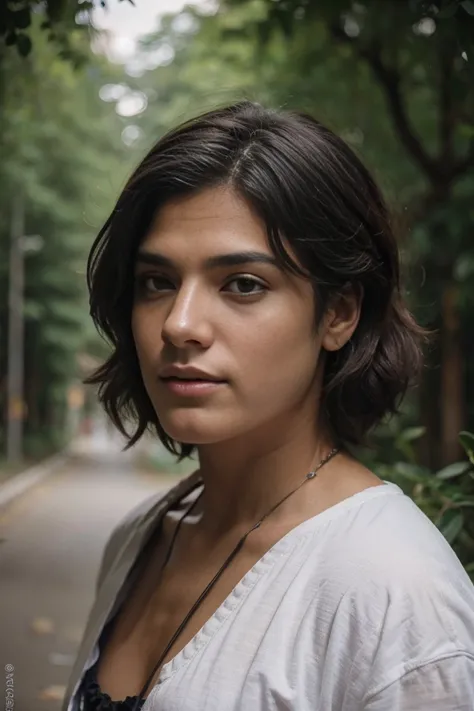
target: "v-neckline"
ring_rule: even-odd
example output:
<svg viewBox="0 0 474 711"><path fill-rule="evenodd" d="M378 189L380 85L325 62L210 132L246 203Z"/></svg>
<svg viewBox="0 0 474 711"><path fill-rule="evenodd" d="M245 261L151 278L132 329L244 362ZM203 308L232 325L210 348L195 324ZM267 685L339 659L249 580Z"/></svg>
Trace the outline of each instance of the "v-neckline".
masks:
<svg viewBox="0 0 474 711"><path fill-rule="evenodd" d="M312 519L307 519L296 526L285 534L264 553L241 578L218 607L181 650L176 653L170 660L162 665L158 678L149 691L146 701L150 698L153 692L157 689L173 675L202 648L205 643L211 639L225 621L244 600L251 590L276 561L279 553L283 556L291 547L292 534L296 534L298 530L309 523ZM160 516L157 525L152 524L149 534L138 552L132 564L128 579L124 583L116 601L115 610L107 624L112 623L112 627L120 610L142 569L140 558L144 556L143 564L146 565L148 557L147 548L156 544L157 537L161 535L164 519L173 508L185 501L187 506L193 502L192 495L196 498L203 492L199 480L177 500L173 501ZM147 711L145 705L142 711Z"/></svg>
<svg viewBox="0 0 474 711"><path fill-rule="evenodd" d="M222 602L184 647L173 656L169 661L162 665L158 678L148 695L148 699L153 691L175 674L185 663L190 661L217 632L224 623L237 609L241 605L260 579L272 568L278 558L288 553L292 546L292 534L297 535L298 526L289 531L266 551L241 578Z"/></svg>
<svg viewBox="0 0 474 711"><path fill-rule="evenodd" d="M400 489L396 486L384 481L382 485L372 486L354 494L307 519L298 524L288 531L265 552L242 577L214 612L183 648L161 667L158 679L150 690L146 701L159 692L160 687L192 659L217 632L224 623L237 609L255 586L273 566L277 560L287 554L307 533L316 524L322 523L339 511L356 503L380 494L393 493L397 490L401 493ZM181 499L185 500L192 491L185 494ZM145 702L143 711L148 711L148 707Z"/></svg>
<svg viewBox="0 0 474 711"><path fill-rule="evenodd" d="M397 490L402 493L398 487L388 482L384 482L385 486L373 486L356 493L303 521L291 529L270 547L243 576L220 605L183 648L161 667L158 678L150 689L142 711L147 711L152 707L147 705L152 697L158 694L163 684L189 663L192 659L218 631L227 619L235 612L258 582L268 572L278 559L278 553L282 557L316 524L322 523L342 510L366 499ZM176 505L186 500L195 492L199 497L201 481L194 480L194 484L177 499L172 500L159 517L159 521L151 524L149 533L131 565L129 581L125 580L116 601L115 611L110 618L109 623L115 618L135 581L141 566L135 567L147 547L160 532L164 518Z"/></svg>

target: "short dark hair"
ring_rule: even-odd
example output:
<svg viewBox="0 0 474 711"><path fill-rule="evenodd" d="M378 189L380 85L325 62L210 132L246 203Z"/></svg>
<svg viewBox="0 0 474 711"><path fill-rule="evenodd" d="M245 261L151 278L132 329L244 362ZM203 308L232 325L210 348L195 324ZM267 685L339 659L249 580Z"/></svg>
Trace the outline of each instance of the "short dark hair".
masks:
<svg viewBox="0 0 474 711"><path fill-rule="evenodd" d="M317 314L322 315L329 299L350 284L363 294L360 321L350 341L337 352L327 353L322 394L323 407L335 439L343 444L362 444L368 432L388 414L395 414L407 389L421 369L423 332L405 306L401 291L398 249L386 204L371 175L348 145L307 113L267 109L256 103L244 101L202 114L170 131L156 143L133 173L92 246L88 266L91 315L99 331L109 340L113 348L110 357L86 381L99 386L99 399L116 427L128 438L128 446L135 444L147 429L155 430L165 447L181 459L191 455L195 445L173 441L162 428L144 386L131 329L133 298L133 272L136 252L157 210L171 200L195 194L203 189L225 185L234 189L265 222L270 246L283 269L308 278L313 286ZM286 238L304 269L293 261L283 245ZM127 420L136 424L132 435L126 431Z"/></svg>

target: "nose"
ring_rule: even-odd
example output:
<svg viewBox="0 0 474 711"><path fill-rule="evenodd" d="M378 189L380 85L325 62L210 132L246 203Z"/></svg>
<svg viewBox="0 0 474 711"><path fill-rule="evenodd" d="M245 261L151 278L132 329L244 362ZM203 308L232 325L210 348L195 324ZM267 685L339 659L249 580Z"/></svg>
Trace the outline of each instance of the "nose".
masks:
<svg viewBox="0 0 474 711"><path fill-rule="evenodd" d="M204 295L196 286L186 287L182 286L173 300L163 325L162 334L163 341L178 348L184 348L191 345L206 348L210 346L212 341L212 331L210 321L210 306Z"/></svg>

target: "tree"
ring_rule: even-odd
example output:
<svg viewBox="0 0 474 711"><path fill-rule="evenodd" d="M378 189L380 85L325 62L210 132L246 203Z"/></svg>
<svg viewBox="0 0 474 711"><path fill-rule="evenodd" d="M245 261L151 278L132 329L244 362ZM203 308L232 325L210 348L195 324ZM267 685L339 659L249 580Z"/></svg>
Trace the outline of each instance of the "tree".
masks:
<svg viewBox="0 0 474 711"><path fill-rule="evenodd" d="M387 2L382 5L369 1L362 3L312 4L304 21L324 24L330 42L348 48L351 61L368 68L383 97L396 139L424 180L425 186L411 197L408 219L416 239L411 251L411 258L423 263L432 294L439 294L438 312L433 315L432 325L440 329L440 387L432 389L432 378L426 378L422 401L425 419L431 419L430 431L441 433L441 460L445 464L456 459L459 453L458 432L465 427L466 412L463 343L460 312L462 297L456 270L460 255L472 254L467 215L469 195L473 188L474 152L474 73L472 66L474 42L474 3L448 2L433 4L417 2ZM298 2L272 3L266 21L283 25L290 12L295 13L304 6ZM424 109L417 110L417 91L430 108L431 117ZM321 53L316 50L312 61L323 61ZM430 395L439 391L440 396L437 404ZM433 421L432 414L439 412L440 424ZM297 31L295 22L287 24L293 33Z"/></svg>
<svg viewBox="0 0 474 711"><path fill-rule="evenodd" d="M9 220L13 195L21 192L24 197L27 234L39 234L44 242L41 250L25 257L26 274L25 305L25 376L27 448L32 455L55 445L65 435L67 387L79 376L78 356L91 339L92 325L88 316L85 276L85 262L91 242L128 169L127 150L120 138L124 123L111 106L100 101L98 97L100 87L108 81L122 79L122 72L94 56L88 48L86 36L77 35L74 39L83 53L89 51L89 66L75 71L71 64L60 59L45 34L33 26L32 31L35 47L35 62L12 53L7 59L7 72L16 80L8 84L4 106L4 128L0 169L0 257L0 333L5 335L8 315L6 294L8 281ZM5 417L6 338L0 340L0 400Z"/></svg>
<svg viewBox="0 0 474 711"><path fill-rule="evenodd" d="M29 31L34 13L41 12L44 16L42 29L48 31L49 38L60 45L61 51L68 53L69 49L67 40L70 30L74 28L76 15L80 12L87 16L92 11L94 4L106 7L106 0L84 0L41 0L4 0L0 5L0 41L4 40L6 46L16 46L20 55L25 57L30 54L32 47L32 41ZM126 0L133 5L135 0ZM117 0L122 3L125 0Z"/></svg>

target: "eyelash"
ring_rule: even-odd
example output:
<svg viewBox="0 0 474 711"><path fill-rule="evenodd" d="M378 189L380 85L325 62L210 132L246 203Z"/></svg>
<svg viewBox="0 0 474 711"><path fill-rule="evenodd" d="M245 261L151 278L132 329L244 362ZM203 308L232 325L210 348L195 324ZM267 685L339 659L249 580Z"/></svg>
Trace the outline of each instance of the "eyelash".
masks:
<svg viewBox="0 0 474 711"><path fill-rule="evenodd" d="M150 280L154 280L171 283L170 279L159 275L144 274L136 276L136 279L138 290L140 294L155 296L161 293L160 289L154 290L147 289L147 282ZM261 291L245 293L231 292L233 296L239 296L237 297L247 298L261 294L268 290L264 284L258 280L250 276L244 275L238 275L240 276L235 276L227 282L227 285L237 281L244 281L249 282L260 287Z"/></svg>

